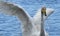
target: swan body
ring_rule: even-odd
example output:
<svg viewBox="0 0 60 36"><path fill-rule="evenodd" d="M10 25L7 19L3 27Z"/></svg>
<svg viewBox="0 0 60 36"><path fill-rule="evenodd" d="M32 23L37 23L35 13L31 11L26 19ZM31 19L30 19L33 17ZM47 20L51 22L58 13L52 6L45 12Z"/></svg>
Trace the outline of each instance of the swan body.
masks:
<svg viewBox="0 0 60 36"><path fill-rule="evenodd" d="M7 2L0 2L0 12L4 13L4 14L17 16L19 19L20 21L21 19L22 27L22 36L39 36L41 32L41 27L42 29L41 24L41 9L39 9L34 17L32 17L20 6L16 4ZM47 16L44 16L44 20L47 19L47 18L54 10L50 8L47 8L46 11ZM48 35L44 29L45 35L45 36L49 36Z"/></svg>

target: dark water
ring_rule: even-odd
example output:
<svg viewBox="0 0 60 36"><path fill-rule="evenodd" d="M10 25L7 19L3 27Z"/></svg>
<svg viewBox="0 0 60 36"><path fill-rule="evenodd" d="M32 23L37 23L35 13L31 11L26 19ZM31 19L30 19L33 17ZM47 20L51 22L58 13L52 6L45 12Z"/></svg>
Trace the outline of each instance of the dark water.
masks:
<svg viewBox="0 0 60 36"><path fill-rule="evenodd" d="M60 36L60 0L5 0L8 2L12 2L18 4L23 7L24 7L25 10L33 17L39 8L41 8L44 4L47 8L48 7L55 9L54 13L48 17L48 18L45 22L45 28L46 30L49 34L49 36ZM21 36L22 32L21 31L21 26L20 22L17 17L13 16L11 16L5 15L0 13L0 36Z"/></svg>

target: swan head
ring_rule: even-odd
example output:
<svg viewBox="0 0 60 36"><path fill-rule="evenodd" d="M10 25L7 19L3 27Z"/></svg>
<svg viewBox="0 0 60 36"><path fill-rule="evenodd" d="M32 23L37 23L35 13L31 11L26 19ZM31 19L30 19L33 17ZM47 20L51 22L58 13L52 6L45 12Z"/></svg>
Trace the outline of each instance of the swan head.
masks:
<svg viewBox="0 0 60 36"><path fill-rule="evenodd" d="M41 13L46 16L48 16L54 12L54 9L50 8L46 8L44 5L41 9Z"/></svg>
<svg viewBox="0 0 60 36"><path fill-rule="evenodd" d="M44 16L44 20L46 20L54 11L54 9L50 8L46 8L46 15L48 16Z"/></svg>

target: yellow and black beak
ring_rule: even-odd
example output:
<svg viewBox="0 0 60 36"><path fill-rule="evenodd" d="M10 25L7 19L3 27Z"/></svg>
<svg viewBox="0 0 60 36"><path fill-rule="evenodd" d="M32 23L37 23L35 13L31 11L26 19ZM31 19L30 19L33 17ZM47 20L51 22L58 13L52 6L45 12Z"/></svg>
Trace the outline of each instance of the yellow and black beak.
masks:
<svg viewBox="0 0 60 36"><path fill-rule="evenodd" d="M42 14L46 16L47 16L46 11L46 7L43 7L41 10Z"/></svg>

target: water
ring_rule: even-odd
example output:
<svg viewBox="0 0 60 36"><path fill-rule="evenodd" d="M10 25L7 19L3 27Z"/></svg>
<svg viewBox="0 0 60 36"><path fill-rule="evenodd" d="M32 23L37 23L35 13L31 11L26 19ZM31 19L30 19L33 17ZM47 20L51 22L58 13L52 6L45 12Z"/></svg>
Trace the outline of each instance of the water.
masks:
<svg viewBox="0 0 60 36"><path fill-rule="evenodd" d="M41 8L44 4L47 8L48 7L55 9L54 13L48 17L48 18L45 22L45 28L46 30L49 34L49 36L60 36L60 1L58 0L5 0L5 1L14 3L18 4L23 7L24 7L24 8L30 15L31 16L33 17L39 8ZM13 16L5 15L0 13L0 36L21 36L22 34L21 30L21 26L20 22L17 17Z"/></svg>

